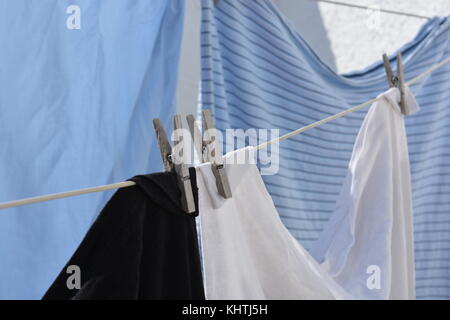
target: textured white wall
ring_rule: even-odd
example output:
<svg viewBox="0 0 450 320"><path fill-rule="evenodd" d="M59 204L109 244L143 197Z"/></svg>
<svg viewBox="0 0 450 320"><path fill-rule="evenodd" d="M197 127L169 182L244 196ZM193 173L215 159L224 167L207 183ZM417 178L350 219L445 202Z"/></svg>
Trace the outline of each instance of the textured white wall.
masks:
<svg viewBox="0 0 450 320"><path fill-rule="evenodd" d="M326 3L315 2L314 0L272 0L322 59L326 63L332 68L340 73L344 73L361 69L380 59L383 52L393 53L404 44L414 38L417 32L426 20L384 13L381 13L379 28L375 27L367 11L361 9L345 7ZM200 44L199 37L201 9L199 0L186 0L186 10L177 95L177 112L184 115L191 113L195 113L198 99L198 86L200 79ZM376 5L381 8L429 16L445 16L450 14L450 0L338 0L344 2L367 6Z"/></svg>
<svg viewBox="0 0 450 320"><path fill-rule="evenodd" d="M319 6L315 1L307 0L272 0L281 12L285 15L292 26L304 36L314 51L318 53L322 60L335 70L336 68L334 52L332 52L330 40L328 36L328 32L324 24Z"/></svg>
<svg viewBox="0 0 450 320"><path fill-rule="evenodd" d="M383 52L393 53L404 44L413 39L420 28L427 20L384 13L380 13L380 24L378 28L373 22L373 15L362 9L352 8L319 2L314 4L319 8L327 35L325 37L318 33L312 28L297 29L311 45L318 41L317 37L321 37L323 42L331 42L331 51L336 59L330 63L327 57L327 52L321 53L321 46L313 46L321 58L332 67L336 66L336 70L340 73L361 69L380 59ZM376 6L386 9L417 14L427 16L445 16L450 14L450 0L339 0L339 2L368 6ZM291 20L301 19L298 15L304 15L307 20L307 13L302 10L289 10L288 6L279 6L280 10ZM296 2L316 2L312 0L272 0L276 3L281 2L291 2L294 7Z"/></svg>

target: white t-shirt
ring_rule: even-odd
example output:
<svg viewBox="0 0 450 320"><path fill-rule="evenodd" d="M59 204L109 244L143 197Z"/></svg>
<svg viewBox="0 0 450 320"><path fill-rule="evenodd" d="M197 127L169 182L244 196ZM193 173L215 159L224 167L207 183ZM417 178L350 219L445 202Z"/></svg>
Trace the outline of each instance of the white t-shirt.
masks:
<svg viewBox="0 0 450 320"><path fill-rule="evenodd" d="M218 194L214 176L209 163L197 166L197 183L199 190L199 204L206 299L345 299L349 297L297 241L290 234L281 221L271 198L267 191L255 164L224 164L233 194L232 198L225 200ZM246 152L252 158L253 148L247 148L225 155L226 159Z"/></svg>

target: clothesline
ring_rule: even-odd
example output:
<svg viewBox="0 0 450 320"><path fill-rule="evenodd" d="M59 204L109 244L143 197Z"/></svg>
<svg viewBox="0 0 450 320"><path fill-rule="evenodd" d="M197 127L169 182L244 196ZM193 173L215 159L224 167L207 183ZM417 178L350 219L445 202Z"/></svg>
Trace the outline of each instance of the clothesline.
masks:
<svg viewBox="0 0 450 320"><path fill-rule="evenodd" d="M313 1L325 3L337 5L350 7L353 8L364 9L368 10L373 8L369 6L358 5L356 4L342 2L338 1L324 0L310 0ZM409 13L398 11L386 9L379 8L378 10L381 12L392 14L400 15L417 18L424 19L431 19L431 17L421 15L417 14Z"/></svg>
<svg viewBox="0 0 450 320"><path fill-rule="evenodd" d="M50 194L42 196L32 197L8 202L0 203L0 209L4 209L29 204L54 200L68 197L97 192L134 186L136 182L130 181L122 182L74 190L60 193ZM288 133L278 138L268 141L255 147L256 151L263 148L271 144L279 142L318 126L326 123L363 108L379 100L381 98L374 98L359 105L355 106L337 114L331 116L308 125ZM437 69L450 62L450 56L414 78L405 84L411 85L419 81Z"/></svg>

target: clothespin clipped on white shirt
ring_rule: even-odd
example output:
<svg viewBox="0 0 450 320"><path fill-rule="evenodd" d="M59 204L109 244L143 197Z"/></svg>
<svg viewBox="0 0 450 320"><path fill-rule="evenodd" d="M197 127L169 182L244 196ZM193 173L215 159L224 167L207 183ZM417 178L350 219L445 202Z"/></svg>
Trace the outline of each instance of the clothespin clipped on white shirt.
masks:
<svg viewBox="0 0 450 320"><path fill-rule="evenodd" d="M204 137L203 138L200 130L195 122L195 119L193 115L189 115L186 117L194 143L195 148L201 162L211 162L211 168L216 180L216 185L219 193L223 198L227 199L232 197L232 194L228 179L224 167L221 149L216 136L216 131L211 114L209 110L203 110L202 114L203 116Z"/></svg>
<svg viewBox="0 0 450 320"><path fill-rule="evenodd" d="M386 73L388 82L389 88L396 87L400 90L400 107L402 114L406 114L405 90L404 75L403 59L401 54L399 51L397 54L397 73L398 74L394 75L389 59L386 53L383 54L383 60Z"/></svg>
<svg viewBox="0 0 450 320"><path fill-rule="evenodd" d="M183 210L187 213L192 213L196 211L195 203L190 178L189 169L182 159L182 153L185 146L185 138L182 133L182 123L180 114L173 117L175 147L182 143L181 148L173 148L180 151L181 154L172 154L172 148L159 118L153 119L153 123L157 138L164 167L166 172L176 172L179 186L181 193L181 203Z"/></svg>
<svg viewBox="0 0 450 320"><path fill-rule="evenodd" d="M232 197L231 189L229 183L228 178L225 172L223 161L221 148L218 140L216 135L217 131L214 125L210 110L203 110L202 112L203 118L204 136L203 140L205 144L205 154L207 158L206 160L212 163L212 171L216 179L216 185L218 189L219 194L223 196L226 200L227 199Z"/></svg>

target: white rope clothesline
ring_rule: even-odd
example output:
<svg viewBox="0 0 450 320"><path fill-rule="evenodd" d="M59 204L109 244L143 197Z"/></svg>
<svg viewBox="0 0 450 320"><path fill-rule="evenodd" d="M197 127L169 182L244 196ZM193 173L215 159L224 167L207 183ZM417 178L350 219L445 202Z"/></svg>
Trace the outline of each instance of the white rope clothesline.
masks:
<svg viewBox="0 0 450 320"><path fill-rule="evenodd" d="M42 202L64 198L69 197L85 194L92 193L114 189L118 189L127 187L135 185L136 183L132 181L126 181L122 182L93 187L79 189L65 192L50 194L42 196L32 197L8 202L0 203L0 209L8 208L30 204L35 203Z"/></svg>
<svg viewBox="0 0 450 320"><path fill-rule="evenodd" d="M0 209L3 209L20 206L35 203L53 200L85 194L127 187L137 184L131 180L122 182L87 188L80 189L64 192L22 199L8 202L0 203ZM261 149L271 144L279 142L313 128L331 121L350 113L361 109L379 100L381 98L375 98L348 109L344 111L295 130L278 138L268 141L257 146L254 147L257 150ZM409 85L414 84L437 69L450 62L450 57L449 57L422 73L405 84Z"/></svg>
<svg viewBox="0 0 450 320"><path fill-rule="evenodd" d="M282 136L272 140L268 141L257 146L254 148L257 150L261 149L273 143L279 142L313 128L331 121L341 117L347 114L354 112L374 103L382 98L375 98L336 114L303 127L288 133ZM435 65L421 74L406 83L406 85L412 85L431 73L435 70L449 62L450 62L450 57Z"/></svg>

